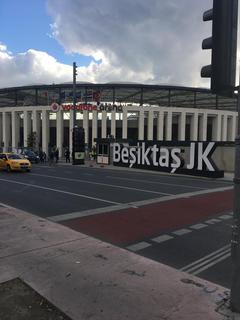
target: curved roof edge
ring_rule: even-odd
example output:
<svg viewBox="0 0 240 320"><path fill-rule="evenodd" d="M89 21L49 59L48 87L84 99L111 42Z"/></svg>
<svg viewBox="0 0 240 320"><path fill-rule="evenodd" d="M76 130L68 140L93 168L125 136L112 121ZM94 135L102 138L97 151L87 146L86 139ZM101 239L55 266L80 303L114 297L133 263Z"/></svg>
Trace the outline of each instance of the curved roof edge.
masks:
<svg viewBox="0 0 240 320"><path fill-rule="evenodd" d="M173 85L148 84L134 83L121 82L101 83L79 82L78 82L77 82L76 86L79 87L100 87L104 88L108 87L110 88L114 87L129 88L136 88L157 89L165 89L191 91L206 92L211 93L210 89L206 88L194 87L179 86ZM65 87L70 88L72 87L72 83L68 82L70 83L46 84L38 84L19 86L0 88L0 92L7 91L17 90L38 89L46 89L61 88Z"/></svg>

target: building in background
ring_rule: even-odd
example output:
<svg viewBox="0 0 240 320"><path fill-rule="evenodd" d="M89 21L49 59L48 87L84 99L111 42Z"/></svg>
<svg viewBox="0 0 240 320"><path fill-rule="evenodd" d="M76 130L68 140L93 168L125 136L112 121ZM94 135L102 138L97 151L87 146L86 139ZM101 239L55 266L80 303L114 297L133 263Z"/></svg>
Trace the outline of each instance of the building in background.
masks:
<svg viewBox="0 0 240 320"><path fill-rule="evenodd" d="M87 147L91 148L95 138L105 138L111 136L117 139L125 139L181 141L234 141L235 137L237 117L236 108L237 101L236 97L230 98L223 97L213 94L207 89L180 87L172 86L113 83L101 84L77 83L77 100L76 121L78 126L85 127L85 142ZM61 157L65 148L71 149L72 142L71 133L73 126L73 114L72 105L73 97L72 84L56 84L52 85L38 85L0 89L0 147L6 152L27 146L29 134L36 131L37 143L37 149L41 149L47 153L50 147L54 146L58 148Z"/></svg>

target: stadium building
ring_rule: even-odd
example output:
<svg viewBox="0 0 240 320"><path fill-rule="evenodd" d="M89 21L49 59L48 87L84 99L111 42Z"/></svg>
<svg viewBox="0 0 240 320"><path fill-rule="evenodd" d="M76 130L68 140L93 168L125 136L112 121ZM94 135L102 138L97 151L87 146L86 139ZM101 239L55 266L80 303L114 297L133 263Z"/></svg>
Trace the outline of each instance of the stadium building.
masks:
<svg viewBox="0 0 240 320"><path fill-rule="evenodd" d="M213 94L207 89L194 88L160 85L146 85L131 83L109 83L105 84L77 83L76 90L77 103L76 108L76 121L78 126L82 126L85 130L85 142L89 149L93 144L95 138L102 138L113 137L120 140L124 139L180 141L234 141L236 132L237 115L236 108L237 101L236 97L228 98ZM31 133L36 131L36 147L48 153L50 147L54 146L58 148L62 157L64 148L72 146L71 132L73 127L73 89L72 84L54 84L52 85L35 85L0 89L0 146L4 152L28 146Z"/></svg>

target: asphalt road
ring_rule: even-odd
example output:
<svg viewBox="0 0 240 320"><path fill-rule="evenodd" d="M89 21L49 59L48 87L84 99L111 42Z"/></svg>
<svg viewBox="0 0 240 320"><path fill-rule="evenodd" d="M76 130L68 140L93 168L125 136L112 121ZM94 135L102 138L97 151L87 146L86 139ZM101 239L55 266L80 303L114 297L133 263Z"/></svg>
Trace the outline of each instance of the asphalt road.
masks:
<svg viewBox="0 0 240 320"><path fill-rule="evenodd" d="M231 276L230 249L232 197L231 182L220 180L169 175L131 170L122 170L65 165L51 167L44 165L35 165L31 173L0 173L0 185L1 203L6 204L67 225L74 229L109 242L150 258L204 278L230 288Z"/></svg>

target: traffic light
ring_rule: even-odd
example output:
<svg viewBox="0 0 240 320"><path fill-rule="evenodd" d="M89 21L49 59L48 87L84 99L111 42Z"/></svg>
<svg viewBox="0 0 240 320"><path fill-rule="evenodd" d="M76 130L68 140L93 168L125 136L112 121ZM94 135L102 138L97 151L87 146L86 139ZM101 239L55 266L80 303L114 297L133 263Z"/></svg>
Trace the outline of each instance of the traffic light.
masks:
<svg viewBox="0 0 240 320"><path fill-rule="evenodd" d="M77 72L77 66L75 62L73 62L73 80L75 78L76 80Z"/></svg>
<svg viewBox="0 0 240 320"><path fill-rule="evenodd" d="M203 13L203 21L208 21L212 20L212 37L203 40L202 45L202 49L212 49L211 65L205 66L201 69L201 77L207 78L211 78L211 91L214 93L220 94L228 96L233 94L235 85L236 65L237 32L238 8L238 0L213 0L213 8Z"/></svg>
<svg viewBox="0 0 240 320"><path fill-rule="evenodd" d="M85 152L85 133L83 128L81 127L75 127L73 128L72 137L72 145L73 157L72 155L73 160L73 164L84 164Z"/></svg>

